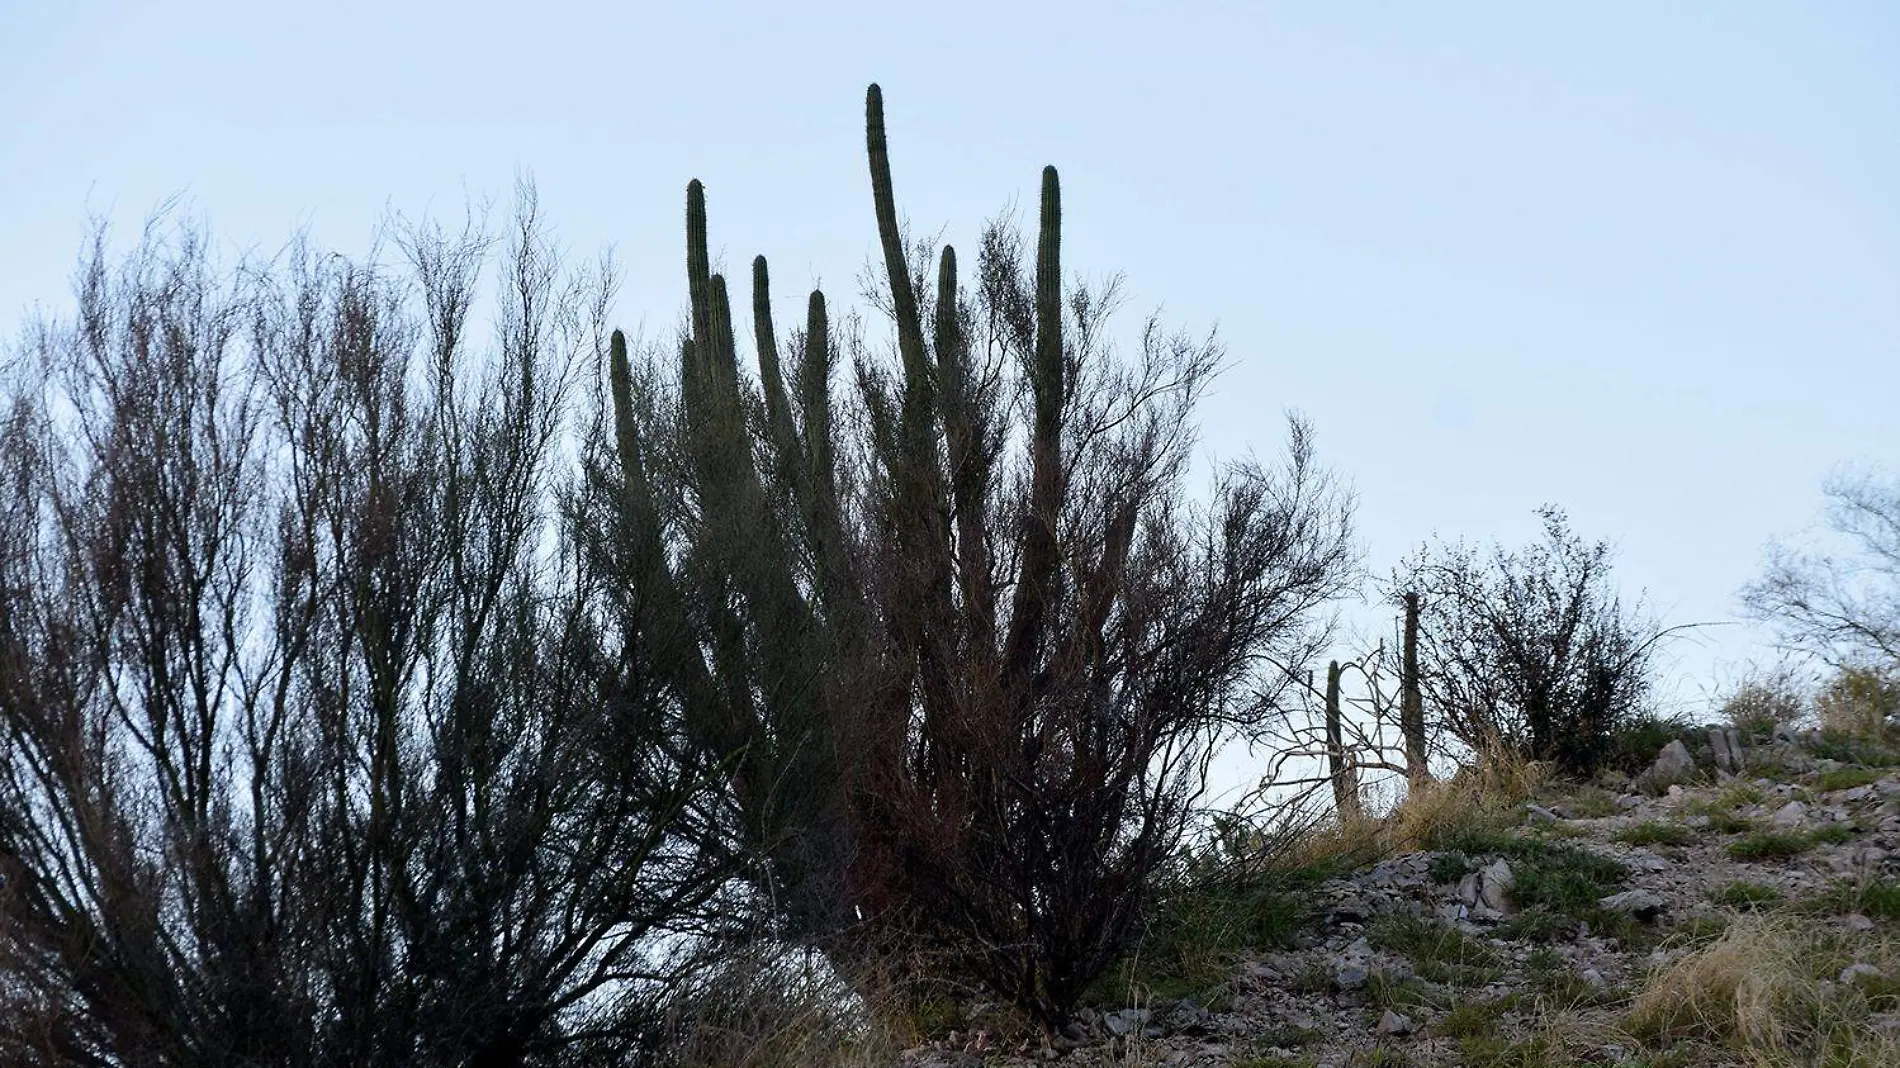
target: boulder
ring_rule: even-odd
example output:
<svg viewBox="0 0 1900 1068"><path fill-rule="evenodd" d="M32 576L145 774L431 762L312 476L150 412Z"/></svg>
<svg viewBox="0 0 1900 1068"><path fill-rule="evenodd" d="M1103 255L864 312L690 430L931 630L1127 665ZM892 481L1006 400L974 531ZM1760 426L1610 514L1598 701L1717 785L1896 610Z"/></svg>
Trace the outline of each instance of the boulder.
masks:
<svg viewBox="0 0 1900 1068"><path fill-rule="evenodd" d="M1652 891L1638 888L1601 898L1598 904L1605 908L1627 913L1642 922L1651 922L1667 909L1667 900Z"/></svg>
<svg viewBox="0 0 1900 1068"><path fill-rule="evenodd" d="M1803 802L1793 799L1776 811L1770 819L1776 828L1787 829L1798 827L1806 821L1808 814L1808 808Z"/></svg>
<svg viewBox="0 0 1900 1068"><path fill-rule="evenodd" d="M1388 1008L1384 1012L1379 1021L1377 1027L1378 1033L1382 1035L1401 1036L1411 1033L1415 1026L1409 1017Z"/></svg>
<svg viewBox="0 0 1900 1068"><path fill-rule="evenodd" d="M1639 777L1637 785L1644 791L1653 794L1660 794L1670 786L1684 782L1692 778L1697 770L1694 757L1680 739L1675 739L1662 748L1652 766Z"/></svg>
<svg viewBox="0 0 1900 1068"><path fill-rule="evenodd" d="M1732 728L1725 729L1717 728L1709 730L1709 737L1715 766L1720 770L1732 774L1739 774L1744 768L1743 742L1739 730Z"/></svg>

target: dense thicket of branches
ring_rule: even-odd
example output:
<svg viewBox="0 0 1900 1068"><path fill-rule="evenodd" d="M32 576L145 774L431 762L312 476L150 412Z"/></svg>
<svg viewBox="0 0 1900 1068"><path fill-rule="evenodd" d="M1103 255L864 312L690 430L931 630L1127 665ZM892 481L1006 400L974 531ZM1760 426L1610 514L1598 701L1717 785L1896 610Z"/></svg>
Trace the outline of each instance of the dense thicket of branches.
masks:
<svg viewBox="0 0 1900 1068"><path fill-rule="evenodd" d="M1350 580L1349 500L1314 463L1308 427L1294 420L1284 461L1227 466L1203 501L1186 491L1195 408L1223 357L1218 344L1146 326L1126 356L1108 338L1117 292L1064 281L1057 176L1045 171L1033 262L1012 226L988 227L966 283L953 250L910 249L899 228L877 88L866 127L886 287L874 298L896 329L888 352L833 324L821 293L781 345L762 258L752 271L755 376L742 370L727 282L710 270L704 189L687 193L688 322L674 350L639 349L605 327L612 278L562 268L536 225L529 194L498 258L482 233L397 227L397 263L357 262L303 248L221 273L193 230L151 231L120 261L95 243L81 271L76 316L31 329L0 377L0 1061L36 1064L583 1064L651 1057L689 953L765 945L926 954L1056 1025L1136 936L1157 876L1180 842L1217 744L1272 722L1285 685L1326 638L1318 609ZM494 336L477 339L471 309L492 291Z"/></svg>
<svg viewBox="0 0 1900 1068"><path fill-rule="evenodd" d="M97 243L81 267L77 317L32 329L7 370L0 531L0 1060L16 1064L523 1064L632 1054L646 1041L659 988L652 931L689 925L723 884L717 851L687 849L708 813L663 691L634 655L608 579L578 548L562 446L573 400L599 358L609 278L562 273L535 225L530 196L499 260L494 338L479 345L467 325L489 244L477 233L406 232L406 263L393 268L294 249L277 262L219 274L194 230L152 231L119 262Z"/></svg>
<svg viewBox="0 0 1900 1068"><path fill-rule="evenodd" d="M615 352L613 464L600 448L596 484L606 489L601 554L695 635L691 652L669 652L674 687L707 754L742 753L726 779L756 889L778 906L781 933L833 945L845 925L874 944L921 945L1055 1024L1134 937L1154 876L1178 844L1215 744L1273 718L1285 667L1309 658L1324 633L1313 612L1349 580L1349 502L1313 463L1307 427L1296 422L1284 464L1230 466L1203 505L1183 495L1194 407L1221 361L1220 347L1147 325L1131 358L1117 356L1106 329L1117 293L1063 284L1055 171L1045 172L1033 265L1012 226L988 227L966 288L954 250L912 250L899 230L879 93L873 86L866 119L874 204L885 264L876 299L895 329L893 351L856 348L852 390L832 393L835 336L822 294L812 293L805 328L780 352L763 258L752 269L756 381L741 373L727 282L709 269L704 188L687 191L687 274L693 308L677 364Z"/></svg>
<svg viewBox="0 0 1900 1068"><path fill-rule="evenodd" d="M1513 552L1498 544L1485 551L1463 543L1429 543L1401 564L1389 582L1394 592L1417 592L1420 598L1419 685L1431 725L1473 752L1500 747L1532 759L1551 760L1568 772L1592 773L1607 753L1612 735L1640 711L1650 685L1650 667L1661 632L1634 607L1623 604L1610 580L1611 551L1607 543L1586 543L1572 532L1560 509L1545 507L1543 540Z"/></svg>

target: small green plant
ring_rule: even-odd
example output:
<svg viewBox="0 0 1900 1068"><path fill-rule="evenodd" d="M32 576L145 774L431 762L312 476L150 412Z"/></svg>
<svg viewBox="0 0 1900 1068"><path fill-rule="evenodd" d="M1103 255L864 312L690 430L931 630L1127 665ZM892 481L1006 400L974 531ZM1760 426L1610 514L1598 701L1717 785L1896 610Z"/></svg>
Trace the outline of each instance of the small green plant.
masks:
<svg viewBox="0 0 1900 1068"><path fill-rule="evenodd" d="M1824 730L1810 747L1815 757L1876 768L1900 767L1900 746L1889 740L1874 740L1860 735L1838 730Z"/></svg>
<svg viewBox="0 0 1900 1068"><path fill-rule="evenodd" d="M1472 1036L1460 1040L1459 1048L1463 1064L1470 1068L1553 1068L1568 1061L1556 1059L1562 1056L1561 1051L1553 1048L1550 1040L1541 1035L1521 1042L1495 1036Z"/></svg>
<svg viewBox="0 0 1900 1068"><path fill-rule="evenodd" d="M1690 829L1680 825L1656 821L1646 821L1617 832L1614 836L1615 840L1637 846L1653 846L1657 845L1684 846L1691 844L1697 836Z"/></svg>
<svg viewBox="0 0 1900 1068"><path fill-rule="evenodd" d="M1881 778L1879 771L1862 767L1848 767L1823 772L1817 778L1815 786L1816 792L1823 793L1849 789L1870 784Z"/></svg>
<svg viewBox="0 0 1900 1068"><path fill-rule="evenodd" d="M1595 786L1586 786L1576 791L1568 800L1567 805L1577 818L1601 818L1615 815L1620 811L1617 805L1617 794Z"/></svg>
<svg viewBox="0 0 1900 1068"><path fill-rule="evenodd" d="M1714 903L1742 911L1751 911L1779 903L1783 896L1774 887L1739 879L1710 892L1709 897Z"/></svg>
<svg viewBox="0 0 1900 1068"><path fill-rule="evenodd" d="M1803 683L1792 668L1782 667L1768 670L1757 669L1744 679L1724 701L1721 710L1723 717L1742 734L1745 741L1752 744L1770 740L1777 725L1798 721L1806 715L1808 699Z"/></svg>
<svg viewBox="0 0 1900 1068"><path fill-rule="evenodd" d="M1693 949L1717 941L1728 929L1731 922L1729 915L1718 913L1695 913L1681 919L1667 941L1669 945Z"/></svg>
<svg viewBox="0 0 1900 1068"><path fill-rule="evenodd" d="M1478 866L1463 852L1452 851L1436 854L1429 868L1429 876L1435 884L1445 884L1457 882L1466 875L1476 870Z"/></svg>
<svg viewBox="0 0 1900 1068"><path fill-rule="evenodd" d="M1728 852L1737 860L1754 861L1786 858L1801 854L1812 848L1815 843L1808 835L1788 832L1758 831L1729 845Z"/></svg>
<svg viewBox="0 0 1900 1068"><path fill-rule="evenodd" d="M1866 884L1860 891L1859 910L1871 917L1892 920L1900 920L1900 883L1892 880L1882 880Z"/></svg>
<svg viewBox="0 0 1900 1068"><path fill-rule="evenodd" d="M1466 1038L1486 1036L1495 1033L1499 1017L1516 1006L1519 999L1515 994L1492 999L1463 1001L1455 1005L1433 1025L1432 1030L1438 1035L1454 1038Z"/></svg>
<svg viewBox="0 0 1900 1068"><path fill-rule="evenodd" d="M1537 943L1548 943L1568 940L1576 933L1580 922L1576 917L1556 912L1541 905L1523 911L1499 924L1494 930L1496 937L1509 941L1525 941Z"/></svg>
<svg viewBox="0 0 1900 1068"><path fill-rule="evenodd" d="M1835 822L1810 832L1808 836L1812 843L1819 844L1840 845L1850 840L1857 832L1855 825L1850 822Z"/></svg>
<svg viewBox="0 0 1900 1068"><path fill-rule="evenodd" d="M1420 977L1431 981L1461 985L1477 985L1495 980L1502 975L1502 960L1495 949L1451 926L1413 914L1395 913L1378 920L1368 932L1368 941L1375 947L1407 957Z"/></svg>

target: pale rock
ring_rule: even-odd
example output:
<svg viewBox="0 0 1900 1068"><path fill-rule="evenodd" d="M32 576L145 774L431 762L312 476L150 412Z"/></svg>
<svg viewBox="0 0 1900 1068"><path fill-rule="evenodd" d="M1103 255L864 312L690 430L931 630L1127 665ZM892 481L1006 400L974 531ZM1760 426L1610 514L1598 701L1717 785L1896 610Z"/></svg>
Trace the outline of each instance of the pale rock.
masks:
<svg viewBox="0 0 1900 1068"><path fill-rule="evenodd" d="M1873 931L1877 925L1873 919L1861 913L1853 913L1846 916L1843 921L1850 931L1861 933Z"/></svg>
<svg viewBox="0 0 1900 1068"><path fill-rule="evenodd" d="M1152 1016L1149 1009L1127 1009L1105 1014L1104 1022L1111 1033L1117 1036L1125 1036L1140 1030L1148 1024Z"/></svg>
<svg viewBox="0 0 1900 1068"><path fill-rule="evenodd" d="M1388 1008L1384 1012L1379 1021L1377 1028L1379 1033L1383 1035L1402 1036L1411 1033L1414 1026L1410 1018L1393 1010Z"/></svg>
<svg viewBox="0 0 1900 1068"><path fill-rule="evenodd" d="M1695 771L1695 759L1679 738L1664 746L1653 764L1639 779L1639 783L1649 792L1661 792L1669 786L1683 782L1692 777Z"/></svg>
<svg viewBox="0 0 1900 1068"><path fill-rule="evenodd" d="M1865 962L1856 962L1846 967L1839 975L1839 982L1843 985L1852 985L1858 980L1862 978L1876 979L1881 977L1882 973L1878 967Z"/></svg>
<svg viewBox="0 0 1900 1068"><path fill-rule="evenodd" d="M1667 901L1659 895L1651 891L1638 888L1605 897L1599 900L1599 905L1605 908L1625 912L1644 922L1651 921L1667 908Z"/></svg>
<svg viewBox="0 0 1900 1068"><path fill-rule="evenodd" d="M1808 813L1808 807L1799 800L1793 800L1784 805L1773 814L1772 821L1776 827L1786 829L1800 826L1806 820Z"/></svg>
<svg viewBox="0 0 1900 1068"><path fill-rule="evenodd" d="M1513 874L1507 862L1498 858L1479 872L1482 878L1481 904L1502 914L1508 914L1511 907L1510 892L1515 882Z"/></svg>

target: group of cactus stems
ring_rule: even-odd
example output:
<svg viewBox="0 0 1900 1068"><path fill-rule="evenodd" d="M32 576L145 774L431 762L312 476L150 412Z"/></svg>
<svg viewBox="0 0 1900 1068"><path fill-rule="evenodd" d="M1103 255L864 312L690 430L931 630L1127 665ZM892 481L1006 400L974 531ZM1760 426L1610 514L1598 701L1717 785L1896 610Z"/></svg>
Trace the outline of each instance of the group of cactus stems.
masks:
<svg viewBox="0 0 1900 1068"><path fill-rule="evenodd" d="M1403 594L1404 607L1400 677L1400 724L1408 783L1415 788L1430 780L1427 758L1426 735L1419 675L1418 644L1420 599L1416 591ZM1344 823L1361 817L1357 771L1344 742L1340 692L1342 669L1339 661L1329 662L1324 701L1324 727L1330 779L1337 814Z"/></svg>
<svg viewBox="0 0 1900 1068"><path fill-rule="evenodd" d="M740 369L727 280L710 270L705 192L697 179L688 185L686 215L690 334L681 341L677 438L694 517L684 530L656 495L658 427L643 424L625 337L612 334L609 375L622 501L620 546L645 620L645 659L678 697L689 742L720 765L759 889L772 895L789 936L820 937L886 902L857 866L876 819L854 801L854 785L868 776L927 778L957 755L950 697L950 673L992 672L1000 685L1027 684L1059 561L1055 527L1062 494L1063 360L1059 188L1054 167L1042 172L1029 454L1032 486L1006 634L997 634L996 591L987 523L999 432L973 392L953 248L942 249L928 325L914 289L894 198L880 89L867 93L867 143L876 218L895 319L900 365L894 398L864 384L871 470L860 491L873 495L863 514L846 508L831 382L834 350L823 292L811 292L803 336L780 350L764 256L751 264L758 393ZM878 543L901 560L875 577L853 543L851 514L885 525ZM937 750L920 758L910 722L919 712Z"/></svg>

